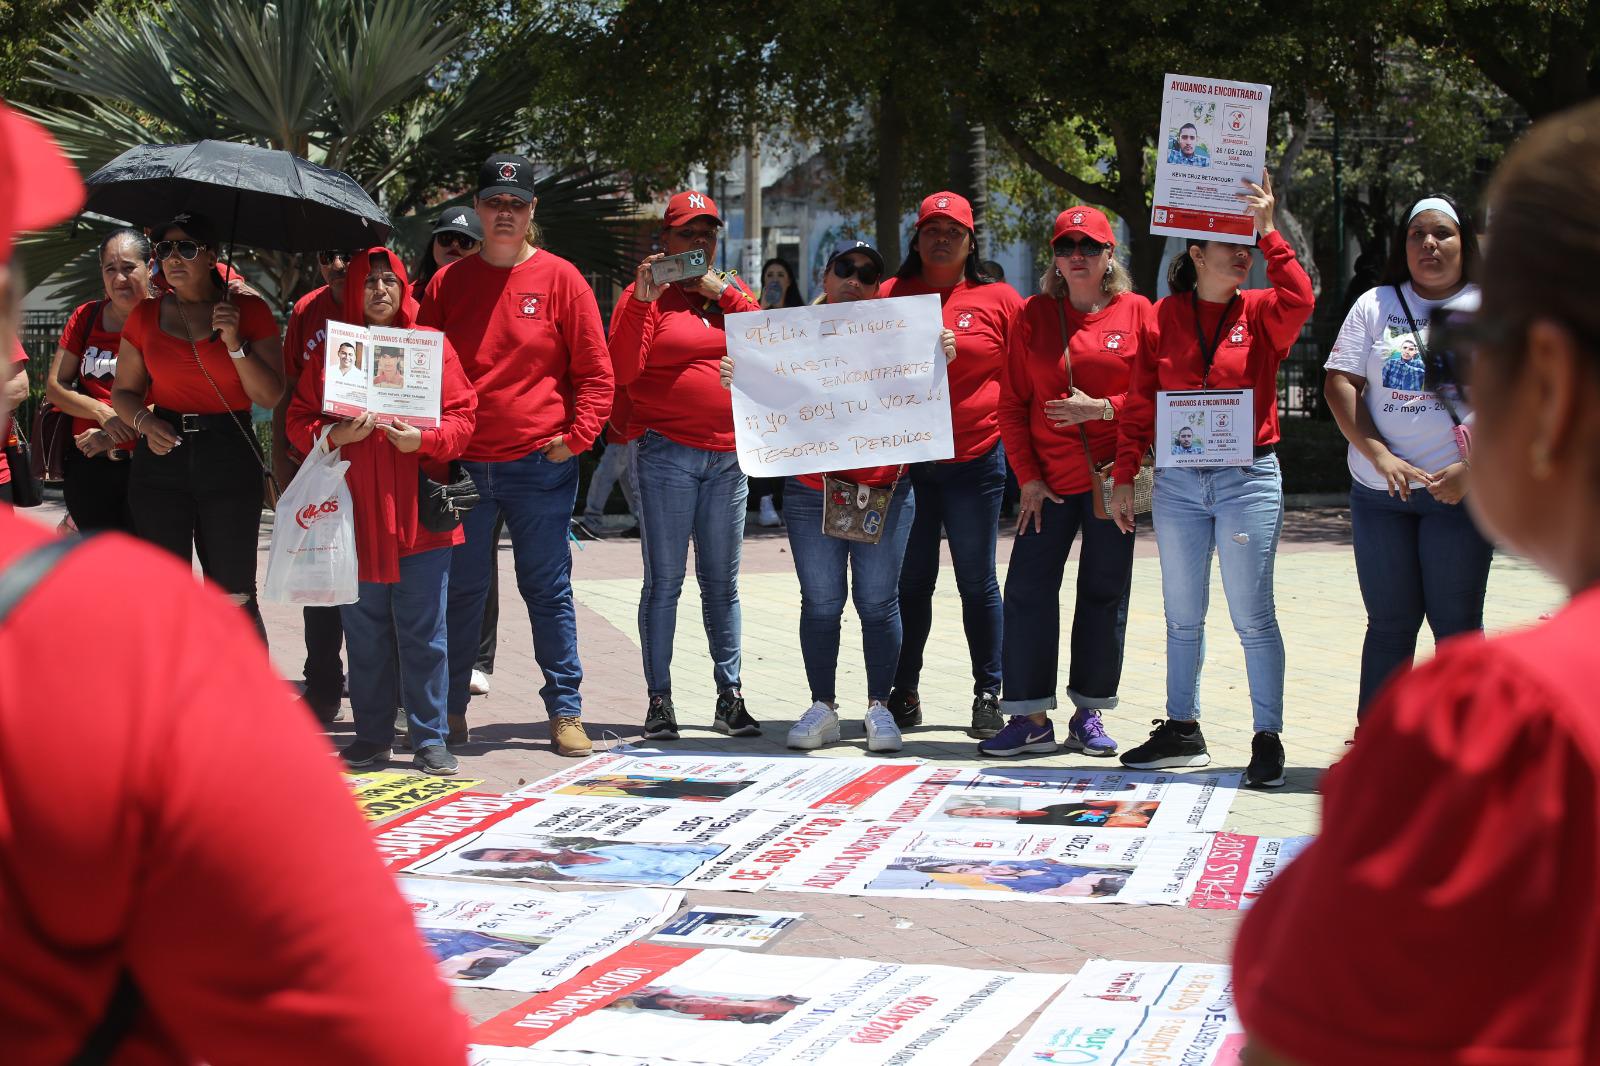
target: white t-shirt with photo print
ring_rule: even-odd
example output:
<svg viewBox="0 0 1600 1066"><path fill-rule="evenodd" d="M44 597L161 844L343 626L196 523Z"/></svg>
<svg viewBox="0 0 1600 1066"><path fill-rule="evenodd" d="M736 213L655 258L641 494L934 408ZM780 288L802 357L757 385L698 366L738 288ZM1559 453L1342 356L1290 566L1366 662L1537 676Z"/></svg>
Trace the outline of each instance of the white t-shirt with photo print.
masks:
<svg viewBox="0 0 1600 1066"><path fill-rule="evenodd" d="M1417 329L1415 336L1394 286L1385 284L1364 292L1354 303L1330 351L1324 367L1366 378L1363 398L1379 432L1393 454L1420 469L1433 473L1460 460L1451 419L1446 407L1424 385L1424 357L1430 316L1441 307L1475 306L1478 288L1470 284L1446 300L1424 300L1406 282L1401 288ZM1387 483L1361 451L1351 444L1348 449L1348 463L1353 479L1370 488L1386 491ZM1454 402L1456 413L1465 421L1470 413L1460 400Z"/></svg>

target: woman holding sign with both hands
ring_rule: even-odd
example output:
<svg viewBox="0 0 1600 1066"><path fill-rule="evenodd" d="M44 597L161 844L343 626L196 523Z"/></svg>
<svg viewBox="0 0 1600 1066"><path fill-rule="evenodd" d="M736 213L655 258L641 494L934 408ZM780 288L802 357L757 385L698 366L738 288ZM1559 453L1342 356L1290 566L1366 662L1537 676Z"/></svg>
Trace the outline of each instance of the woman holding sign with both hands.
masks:
<svg viewBox="0 0 1600 1066"><path fill-rule="evenodd" d="M1254 453L1247 465L1171 466L1156 470L1153 518L1160 558L1167 631L1167 714L1144 744L1121 755L1122 764L1137 769L1204 766L1211 760L1199 726L1199 685L1212 553L1217 551L1230 613L1244 650L1255 730L1246 783L1259 788L1284 784L1283 726L1284 648L1273 601L1273 571L1283 515L1282 483L1274 448L1279 438L1276 389L1277 370L1314 308L1311 282L1287 241L1276 230L1270 176L1260 185L1245 181L1248 191L1237 194L1253 217L1272 288L1240 291L1254 261L1251 245L1193 240L1168 270L1171 294L1156 305L1159 345L1139 353L1120 429L1112 510L1125 534L1134 530L1132 481L1156 431L1158 392L1253 389Z"/></svg>
<svg viewBox="0 0 1600 1066"><path fill-rule="evenodd" d="M891 752L902 748L902 736L887 703L900 653L902 634L898 588L902 563L915 509L915 496L903 465L794 476L784 485L788 536L802 593L800 632L801 650L814 703L788 732L787 747L807 751L841 739L835 687L841 623L847 592L853 600L861 624L868 689L864 725L868 751ZM840 240L824 269L822 303L833 304L878 298L885 265L879 252L866 241ZM955 332L943 329L940 341L947 363L956 359ZM732 387L733 359L725 355L720 366L723 387ZM836 520L858 511L880 516L875 523Z"/></svg>

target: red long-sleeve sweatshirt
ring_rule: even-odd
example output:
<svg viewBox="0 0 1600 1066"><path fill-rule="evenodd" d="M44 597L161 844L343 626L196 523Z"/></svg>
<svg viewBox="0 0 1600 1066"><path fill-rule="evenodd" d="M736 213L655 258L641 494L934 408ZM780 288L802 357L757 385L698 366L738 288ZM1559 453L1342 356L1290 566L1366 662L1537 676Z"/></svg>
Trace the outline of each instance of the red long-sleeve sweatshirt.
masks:
<svg viewBox="0 0 1600 1066"><path fill-rule="evenodd" d="M1043 293L1029 298L1010 330L1008 360L1002 383L999 418L1008 461L1021 484L1040 478L1057 494L1083 493L1091 488L1088 462L1077 426L1055 428L1046 417L1044 402L1071 396L1063 349L1060 308L1065 312L1074 385L1089 396L1109 400L1118 416L1124 408L1135 356L1157 344L1156 318L1153 307L1145 297L1130 292L1119 294L1101 311L1086 314ZM1117 417L1108 420L1094 419L1083 423L1096 466L1115 458L1118 435Z"/></svg>
<svg viewBox="0 0 1600 1066"><path fill-rule="evenodd" d="M1154 434L1154 408L1156 392L1200 389L1204 380L1211 389L1254 388L1256 446L1274 445L1280 438L1277 411L1276 377L1278 369L1314 309L1314 295L1310 280L1289 243L1275 230L1260 239L1271 288L1246 290L1231 304L1199 301L1199 327L1208 338L1218 335L1219 322L1226 313L1208 382L1196 327L1195 300L1190 293L1169 295L1155 305L1159 343L1137 357L1125 407L1121 413L1115 479L1119 483L1130 483Z"/></svg>

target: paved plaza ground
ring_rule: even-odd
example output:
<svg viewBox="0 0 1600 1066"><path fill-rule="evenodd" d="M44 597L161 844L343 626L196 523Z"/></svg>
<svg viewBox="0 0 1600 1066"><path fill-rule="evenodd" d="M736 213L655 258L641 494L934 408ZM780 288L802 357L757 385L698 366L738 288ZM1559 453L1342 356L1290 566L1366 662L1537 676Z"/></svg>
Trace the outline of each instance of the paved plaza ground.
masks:
<svg viewBox="0 0 1600 1066"><path fill-rule="evenodd" d="M776 953L1071 973L1092 957L1178 961L1227 960L1238 913L1140 906L1059 906L772 893L755 896L691 891L688 902L802 911L809 917L773 947ZM1227 827L1241 833L1282 836L1316 831L1319 775L1342 754L1353 727L1364 614L1353 568L1347 511L1327 508L1289 512L1277 568L1277 603L1288 655L1285 742L1289 766L1287 787L1269 792L1240 791ZM692 576L683 591L673 665L674 695L684 738L669 747L683 751L783 752L786 729L810 704L798 645L799 590L783 532L752 527L746 540L740 589L743 612L744 689L751 712L764 724L763 737L732 741L709 730L715 694ZM641 565L638 540L587 542L573 552L586 720L597 747L639 743L645 702L636 621ZM516 592L509 543L500 551L501 605L500 643L491 696L474 699L469 711L474 740L461 754L462 772L499 792L572 764L550 753L527 617ZM903 754L955 764L976 762L974 742L965 735L973 688L949 557L941 574L921 691L926 724L908 733ZM1126 748L1142 740L1164 707L1164 628L1154 536L1145 528L1138 535L1120 708L1106 714L1107 729ZM1243 661L1215 569L1202 693L1203 721L1215 769L1244 769L1252 733ZM1487 627L1496 632L1528 623L1559 605L1560 591L1525 562L1502 556L1495 561L1487 598ZM865 755L859 715L865 692L858 623L846 610L838 686L846 723L844 743L817 755ZM299 611L272 607L265 612L273 656L287 678L299 678L303 645ZM464 989L460 997L475 1023L526 998L519 993ZM1026 760L1032 765L1106 767L1107 761L1067 754ZM1069 625L1075 555L1062 592L1064 633ZM336 745L350 738L348 708L330 733ZM52 524L61 514L57 503L30 513ZM1000 553L1002 585L1011 538L1002 535ZM998 1062L1010 1037L981 1061ZM410 758L397 751L394 769L407 768ZM1425 631L1419 655L1432 648Z"/></svg>

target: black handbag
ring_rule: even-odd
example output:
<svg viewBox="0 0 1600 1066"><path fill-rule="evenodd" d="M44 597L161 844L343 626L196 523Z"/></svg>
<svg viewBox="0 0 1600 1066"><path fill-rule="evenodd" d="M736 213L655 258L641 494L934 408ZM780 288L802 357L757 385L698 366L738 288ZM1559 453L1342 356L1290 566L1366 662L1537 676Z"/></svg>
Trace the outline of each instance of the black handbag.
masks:
<svg viewBox="0 0 1600 1066"><path fill-rule="evenodd" d="M480 497L474 481L458 462L450 461L448 468L448 483L441 483L430 478L419 465L418 518L421 525L429 531L439 533L449 532L459 526L465 514L477 504Z"/></svg>
<svg viewBox="0 0 1600 1066"><path fill-rule="evenodd" d="M42 486L34 472L30 442L24 434L19 420L12 418L12 429L16 439L16 444L7 443L4 451L10 471L11 503L15 508L39 507L43 501Z"/></svg>

